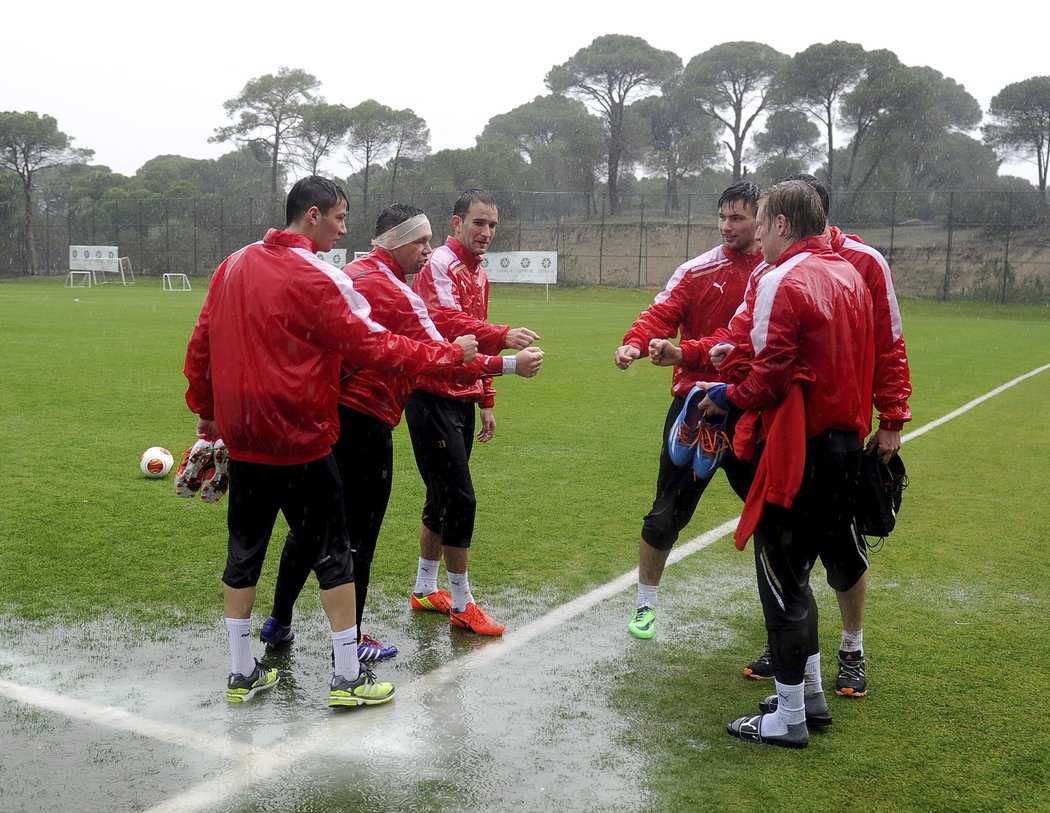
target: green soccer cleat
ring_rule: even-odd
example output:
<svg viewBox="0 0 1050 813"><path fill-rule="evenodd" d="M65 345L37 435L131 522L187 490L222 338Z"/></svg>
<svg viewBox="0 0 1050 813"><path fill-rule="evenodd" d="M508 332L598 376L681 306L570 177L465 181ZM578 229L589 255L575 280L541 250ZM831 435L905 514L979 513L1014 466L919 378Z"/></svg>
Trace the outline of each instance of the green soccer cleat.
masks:
<svg viewBox="0 0 1050 813"><path fill-rule="evenodd" d="M655 634L656 609L648 606L637 607L635 614L628 625L628 629L631 635L639 639L651 639Z"/></svg>
<svg viewBox="0 0 1050 813"><path fill-rule="evenodd" d="M371 670L362 664L360 674L355 680L351 681L337 674L333 678L329 698L329 707L351 707L363 705L374 705L388 702L394 698L394 686L388 682L379 682Z"/></svg>
<svg viewBox="0 0 1050 813"><path fill-rule="evenodd" d="M242 703L252 698L259 692L273 688L279 681L279 676L277 670L269 667L256 660L256 667L249 676L233 673L229 675L226 693L226 701L232 703Z"/></svg>

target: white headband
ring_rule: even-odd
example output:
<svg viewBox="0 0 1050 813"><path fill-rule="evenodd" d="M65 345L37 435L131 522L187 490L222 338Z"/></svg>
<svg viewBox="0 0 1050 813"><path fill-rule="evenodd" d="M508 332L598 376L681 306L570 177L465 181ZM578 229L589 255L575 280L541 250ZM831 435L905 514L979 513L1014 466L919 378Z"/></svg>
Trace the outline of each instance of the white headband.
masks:
<svg viewBox="0 0 1050 813"><path fill-rule="evenodd" d="M432 235L432 230L428 217L424 214L418 214L381 234L372 241L372 245L389 250L396 249L425 236L429 239Z"/></svg>

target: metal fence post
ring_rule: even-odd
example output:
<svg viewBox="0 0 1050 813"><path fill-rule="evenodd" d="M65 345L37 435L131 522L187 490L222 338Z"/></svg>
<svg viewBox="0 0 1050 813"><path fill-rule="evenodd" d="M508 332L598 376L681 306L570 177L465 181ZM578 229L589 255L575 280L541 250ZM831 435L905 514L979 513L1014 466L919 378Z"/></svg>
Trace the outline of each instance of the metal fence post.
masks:
<svg viewBox="0 0 1050 813"><path fill-rule="evenodd" d="M170 261L170 214L169 199L165 198L164 212L165 224L165 272L171 272Z"/></svg>
<svg viewBox="0 0 1050 813"><path fill-rule="evenodd" d="M895 239L895 229L897 198L897 192L895 189L892 194L891 213L891 221L890 225L891 231L890 242L887 261L892 268Z"/></svg>
<svg viewBox="0 0 1050 813"><path fill-rule="evenodd" d="M602 200L601 222L600 226L599 243L599 285L603 285L603 266L604 244L606 205L606 199L607 193L603 193Z"/></svg>
<svg viewBox="0 0 1050 813"><path fill-rule="evenodd" d="M50 200L48 200L45 206L45 263L46 273L50 273L51 269L50 252Z"/></svg>
<svg viewBox="0 0 1050 813"><path fill-rule="evenodd" d="M690 245L691 217L691 205L692 193L687 193L687 207L686 224L685 247L685 254L683 261L689 260L690 255L689 249Z"/></svg>
<svg viewBox="0 0 1050 813"><path fill-rule="evenodd" d="M943 285L942 300L947 302L949 294L950 286L951 259L953 232L954 192L950 192L949 202L947 247L946 256L946 265Z"/></svg>
<svg viewBox="0 0 1050 813"><path fill-rule="evenodd" d="M1002 303L1006 303L1009 269L1009 254L1012 226L1013 189L1008 192L1008 203L1006 223L1006 240L1005 245L1001 295L1000 300Z"/></svg>
<svg viewBox="0 0 1050 813"><path fill-rule="evenodd" d="M644 237L644 231L645 195L642 194L640 200L640 219L639 244L638 267L638 278L637 287L641 288L642 268L644 249L643 243Z"/></svg>

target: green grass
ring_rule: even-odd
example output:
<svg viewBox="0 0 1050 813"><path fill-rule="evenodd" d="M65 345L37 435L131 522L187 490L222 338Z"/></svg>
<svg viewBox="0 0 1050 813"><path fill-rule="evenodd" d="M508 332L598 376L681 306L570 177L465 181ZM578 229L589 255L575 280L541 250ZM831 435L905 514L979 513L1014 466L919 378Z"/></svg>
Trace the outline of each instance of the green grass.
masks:
<svg viewBox="0 0 1050 813"><path fill-rule="evenodd" d="M664 611L677 617L651 645L638 645L615 684L614 701L631 724L623 747L645 749L652 769L646 781L654 810L753 808L768 810L1022 810L1040 806L1050 779L1045 715L1048 596L1046 462L1050 457L1050 373L1035 377L904 447L911 482L898 529L873 560L866 635L872 696L861 701L833 703L836 725L803 753L748 747L723 734L727 719L752 710L762 690L740 677L740 667L761 649L763 634L750 555L723 541L667 571L668 593L677 586L695 599L672 601ZM163 293L153 279L129 288L64 289L57 280L0 283L0 614L61 624L104 616L146 624L214 623L220 613L220 576L225 558L225 505L177 499L168 480L148 481L138 471L138 455L151 444L165 445L177 456L193 439L194 419L184 405L183 353L204 293ZM551 289L549 302L539 286L497 286L493 298L493 320L536 328L548 357L537 379L497 381L497 439L475 447L473 465L479 508L471 581L495 608L518 593L538 594L552 607L634 567L641 518L651 503L660 430L668 402L669 373L640 362L624 373L614 367L611 356L629 323L651 302L651 293L616 289ZM1050 311L909 301L902 304L913 374L916 427L1050 360ZM421 488L404 426L396 430L394 490L371 579L377 596L405 594L415 569ZM719 477L686 534L697 534L734 515L740 506ZM839 624L832 594L820 586L826 679L831 678ZM277 557L269 557L259 595L272 589Z"/></svg>

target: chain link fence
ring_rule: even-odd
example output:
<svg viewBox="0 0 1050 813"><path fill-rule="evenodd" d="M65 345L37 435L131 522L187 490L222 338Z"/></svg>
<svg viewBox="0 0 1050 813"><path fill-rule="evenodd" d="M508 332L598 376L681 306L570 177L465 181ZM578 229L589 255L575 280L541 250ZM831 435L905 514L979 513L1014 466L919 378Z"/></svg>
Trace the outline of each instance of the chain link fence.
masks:
<svg viewBox="0 0 1050 813"><path fill-rule="evenodd" d="M880 250L891 263L899 296L1050 305L1050 241L1047 237L1047 211L1036 191L868 192L835 196L831 221ZM662 288L677 265L719 243L716 194L682 194L673 209L664 195L621 195L615 213L606 195L517 192L493 192L500 204L500 223L493 249L552 251L559 253L559 284ZM283 223L283 203L267 198L211 198L188 199L106 200L76 205L43 203L34 221L38 263L42 273L64 275L68 269L69 245L115 245L130 258L137 278L183 273L193 277L208 276L225 256L243 245L260 239L268 227ZM386 199L352 197L344 247L349 251L368 250L375 220ZM450 232L449 217L457 193L400 195L399 199L429 212L438 245ZM30 271L20 224L0 233L0 276L20 276Z"/></svg>

